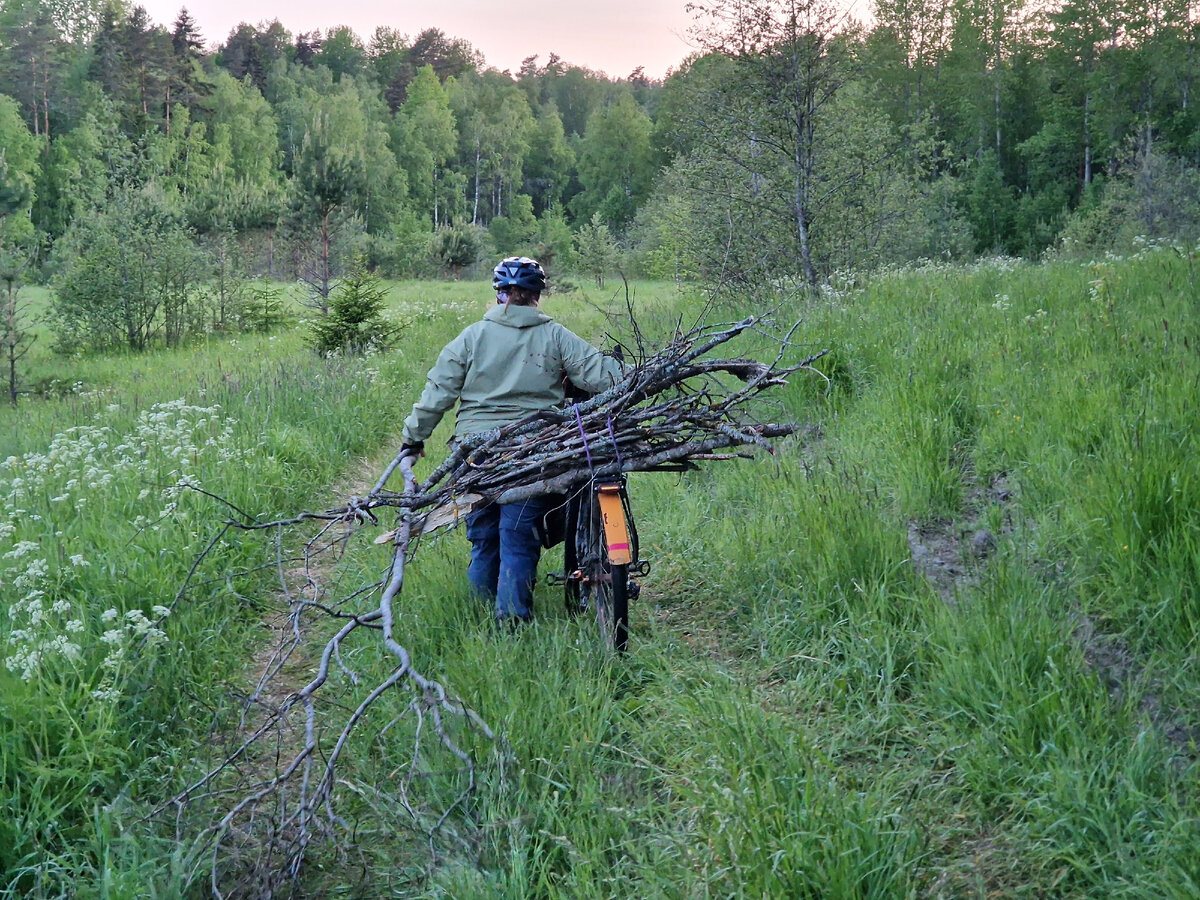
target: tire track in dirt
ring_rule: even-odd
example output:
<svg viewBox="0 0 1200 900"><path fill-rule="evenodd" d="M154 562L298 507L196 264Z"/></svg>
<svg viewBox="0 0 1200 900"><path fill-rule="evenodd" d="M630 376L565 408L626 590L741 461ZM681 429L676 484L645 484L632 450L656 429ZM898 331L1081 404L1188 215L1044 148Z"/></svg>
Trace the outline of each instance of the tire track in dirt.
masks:
<svg viewBox="0 0 1200 900"><path fill-rule="evenodd" d="M909 521L907 540L912 564L948 606L956 606L978 587L981 573L1003 539L1012 539L1020 515L1019 488L1005 472L992 476L985 488L978 485L969 466L965 476L969 484L962 518L925 522ZM1114 703L1121 703L1128 692L1136 688L1142 692L1138 709L1173 744L1182 749L1200 744L1200 730L1186 726L1183 710L1169 707L1162 699L1162 678L1152 674L1122 636L1104 632L1091 617L1077 607L1072 614L1072 635L1089 667L1097 674ZM1002 508L1002 523L999 536L982 525L982 515L991 504ZM1061 564L1046 563L1045 571L1061 571ZM1034 528L1034 522L1025 520L1021 527Z"/></svg>

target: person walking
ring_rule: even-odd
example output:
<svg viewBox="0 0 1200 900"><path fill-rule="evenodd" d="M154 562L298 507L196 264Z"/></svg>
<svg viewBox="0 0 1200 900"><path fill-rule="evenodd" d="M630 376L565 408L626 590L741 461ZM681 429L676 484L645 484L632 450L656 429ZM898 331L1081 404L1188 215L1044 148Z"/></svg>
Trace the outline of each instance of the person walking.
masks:
<svg viewBox="0 0 1200 900"><path fill-rule="evenodd" d="M587 393L599 393L615 384L624 374L622 363L605 355L540 310L540 297L547 287L546 273L538 262L528 257L508 257L495 266L492 282L497 301L478 322L471 324L443 348L427 377L425 387L403 425L401 454L417 456L446 411L458 403L454 440L510 424L536 412L563 405L567 381ZM547 509L547 499L539 497L511 504L491 504L467 516L467 536L472 546L467 575L472 592L492 603L498 624L515 626L533 619L532 598L541 548L540 523Z"/></svg>

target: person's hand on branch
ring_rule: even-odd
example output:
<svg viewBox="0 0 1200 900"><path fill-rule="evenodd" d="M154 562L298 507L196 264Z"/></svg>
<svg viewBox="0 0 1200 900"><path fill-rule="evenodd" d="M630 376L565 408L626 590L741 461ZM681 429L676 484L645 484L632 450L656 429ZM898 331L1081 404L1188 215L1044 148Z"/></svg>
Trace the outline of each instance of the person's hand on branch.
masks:
<svg viewBox="0 0 1200 900"><path fill-rule="evenodd" d="M422 441L415 443L403 443L399 455L400 458L409 458L413 464L424 455L424 445Z"/></svg>

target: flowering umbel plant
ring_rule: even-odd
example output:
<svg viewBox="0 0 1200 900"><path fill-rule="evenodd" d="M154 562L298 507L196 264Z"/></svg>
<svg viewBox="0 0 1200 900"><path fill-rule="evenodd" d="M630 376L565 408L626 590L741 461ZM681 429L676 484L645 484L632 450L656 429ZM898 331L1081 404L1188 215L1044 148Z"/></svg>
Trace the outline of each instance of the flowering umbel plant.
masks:
<svg viewBox="0 0 1200 900"><path fill-rule="evenodd" d="M130 540L143 531L157 531L169 521L187 525L187 511L180 509L181 495L198 486L205 469L245 458L234 442L234 420L224 417L218 406L198 406L179 400L154 405L140 413L131 429L123 433L101 422L73 427L57 434L45 451L0 461L0 549L0 590L15 598L0 615L0 636L5 667L25 681L35 683L54 670L88 686L94 700L114 700L120 696L121 672L132 662L136 649L156 646L167 640L162 625L170 610L153 598L134 608L96 598L114 573L102 573L106 541L115 533L127 533Z"/></svg>

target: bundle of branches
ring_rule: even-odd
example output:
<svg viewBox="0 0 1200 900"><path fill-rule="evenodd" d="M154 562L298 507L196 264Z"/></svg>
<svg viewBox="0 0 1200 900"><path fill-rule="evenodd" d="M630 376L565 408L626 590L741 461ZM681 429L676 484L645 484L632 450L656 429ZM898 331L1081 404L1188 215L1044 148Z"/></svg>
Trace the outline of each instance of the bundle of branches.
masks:
<svg viewBox="0 0 1200 900"><path fill-rule="evenodd" d="M704 359L716 348L748 330L758 330L759 319L751 317L731 325L677 332L668 346L628 368L625 377L605 392L563 409L544 410L506 426L462 440L416 491L392 492L384 488L400 460L393 461L367 498L352 498L348 507L305 516L335 519L358 518L383 505L416 509L451 507L455 517L485 502L510 503L540 495L565 493L594 477L634 471L692 469L697 461L732 458L717 451L754 445L773 453L770 440L795 432L795 422L765 423L753 420L754 402L763 391L785 383L789 375L802 370L822 374L811 365L827 353L825 349L787 366L781 364L795 328L781 339L777 359L770 364L743 358ZM427 530L449 519L435 513L414 529Z"/></svg>

